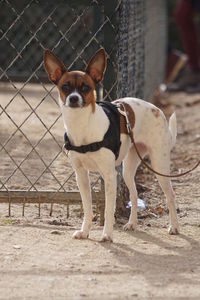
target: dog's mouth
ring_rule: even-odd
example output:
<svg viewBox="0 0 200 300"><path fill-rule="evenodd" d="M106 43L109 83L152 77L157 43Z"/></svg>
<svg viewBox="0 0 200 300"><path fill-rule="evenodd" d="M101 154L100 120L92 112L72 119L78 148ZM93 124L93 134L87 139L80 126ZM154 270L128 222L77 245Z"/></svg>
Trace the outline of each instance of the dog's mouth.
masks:
<svg viewBox="0 0 200 300"><path fill-rule="evenodd" d="M68 107L69 106L71 108L79 108L83 106L79 104L81 103L69 103Z"/></svg>

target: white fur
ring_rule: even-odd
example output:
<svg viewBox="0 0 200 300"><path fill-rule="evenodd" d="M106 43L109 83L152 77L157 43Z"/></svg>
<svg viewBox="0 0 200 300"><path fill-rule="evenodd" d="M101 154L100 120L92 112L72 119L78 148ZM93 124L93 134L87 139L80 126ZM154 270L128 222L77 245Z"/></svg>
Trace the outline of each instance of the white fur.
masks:
<svg viewBox="0 0 200 300"><path fill-rule="evenodd" d="M123 160L123 174L126 184L129 189L132 206L130 217L128 222L125 226L125 230L136 228L137 220L137 193L134 180L135 174L140 161L128 136L122 133L121 138L121 145L119 157L116 162L114 154L110 150L103 148L95 152L90 152L83 154L72 151L69 154L73 168L75 169L78 186L81 194L84 211L84 218L81 230L74 233L74 238L88 238L92 222L92 203L88 172L91 171L98 171L104 179L105 185L105 222L102 239L104 241L108 240L112 242L113 234L114 215L116 198L116 175L115 166L120 165ZM176 137L176 119L175 114L171 116L169 127L163 113L153 105L142 100L134 98L124 98L122 100L131 106L135 114L135 125L133 131L135 141L142 156L148 154L151 160L152 167L156 170L166 174L170 174L170 151L175 143ZM71 108L66 105L60 100L60 104L65 128L72 144L78 146L102 140L109 126L109 120L101 107L96 104L94 114L90 105L82 108ZM157 176L159 182L162 189L166 196L169 208L170 220L169 233L174 234L178 233L178 224L175 205L175 198L170 179L165 177Z"/></svg>
<svg viewBox="0 0 200 300"><path fill-rule="evenodd" d="M171 133L172 137L172 145L174 146L176 142L177 130L177 124L175 111L171 116L169 120L169 129Z"/></svg>

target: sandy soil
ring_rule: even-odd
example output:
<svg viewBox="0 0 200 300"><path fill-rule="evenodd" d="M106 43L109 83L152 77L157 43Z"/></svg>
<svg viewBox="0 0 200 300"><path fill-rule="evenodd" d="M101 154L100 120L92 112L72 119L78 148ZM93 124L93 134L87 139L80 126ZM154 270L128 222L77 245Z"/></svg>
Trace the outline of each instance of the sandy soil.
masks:
<svg viewBox="0 0 200 300"><path fill-rule="evenodd" d="M37 218L37 206L31 205L26 207L25 217L21 218L21 206L15 206L12 219L7 217L7 206L2 204L0 209L0 299L159 299L200 299L200 168L182 178L174 179L173 183L179 206L179 219L181 227L181 234L177 236L169 236L167 232L168 217L166 204L162 193L154 176L144 168L140 168L137 178L139 192L140 197L145 200L147 207L146 211L140 213L139 223L137 232L124 232L122 228L123 218L117 220L114 232L114 243L99 243L102 229L98 224L98 216L96 216L90 239L81 241L72 239L72 234L74 230L80 227L81 221L79 217L80 208L74 207L67 220L65 206L56 206L52 217L49 217L49 205L43 205L41 218ZM172 153L172 172L177 172L191 167L199 157L200 147L200 95L188 96L182 93L162 99L161 103L167 116L176 108L179 133L176 146ZM53 171L62 179L63 175L59 175L59 168ZM1 165L1 170L5 170Z"/></svg>

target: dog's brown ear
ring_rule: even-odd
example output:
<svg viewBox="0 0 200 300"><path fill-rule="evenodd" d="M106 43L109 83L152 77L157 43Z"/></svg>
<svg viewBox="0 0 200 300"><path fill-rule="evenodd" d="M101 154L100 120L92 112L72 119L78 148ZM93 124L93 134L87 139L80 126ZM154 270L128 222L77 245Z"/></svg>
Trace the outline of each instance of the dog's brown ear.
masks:
<svg viewBox="0 0 200 300"><path fill-rule="evenodd" d="M44 52L44 66L50 80L55 84L57 84L60 79L65 71L66 73L66 68L63 62L56 57L49 49L46 49Z"/></svg>
<svg viewBox="0 0 200 300"><path fill-rule="evenodd" d="M106 67L106 54L104 49L102 48L100 49L99 49L91 59L88 64L86 68L85 72L89 74L92 79L93 79L95 83L97 83L102 80Z"/></svg>

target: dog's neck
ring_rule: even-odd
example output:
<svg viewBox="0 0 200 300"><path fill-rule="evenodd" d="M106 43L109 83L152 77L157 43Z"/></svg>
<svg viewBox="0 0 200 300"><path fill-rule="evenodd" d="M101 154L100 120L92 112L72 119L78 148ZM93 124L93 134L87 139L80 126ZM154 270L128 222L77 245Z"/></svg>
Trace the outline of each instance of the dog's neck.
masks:
<svg viewBox="0 0 200 300"><path fill-rule="evenodd" d="M72 108L64 106L60 100L60 104L64 125L65 129L72 145L77 146L85 145L90 143L97 142L102 140L109 126L109 121L106 115L103 110L99 105L95 104L95 112L92 112L92 106L88 105L87 107L79 108Z"/></svg>

